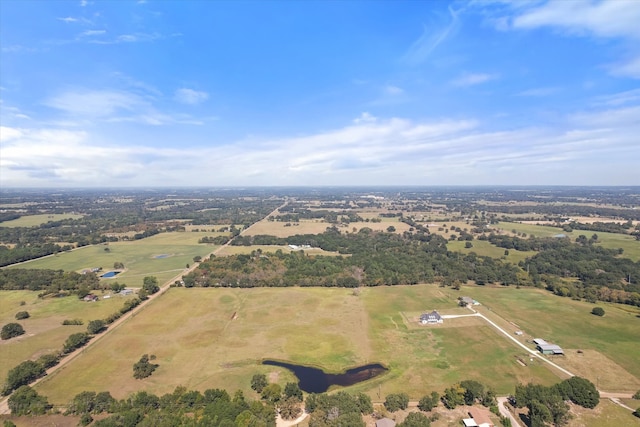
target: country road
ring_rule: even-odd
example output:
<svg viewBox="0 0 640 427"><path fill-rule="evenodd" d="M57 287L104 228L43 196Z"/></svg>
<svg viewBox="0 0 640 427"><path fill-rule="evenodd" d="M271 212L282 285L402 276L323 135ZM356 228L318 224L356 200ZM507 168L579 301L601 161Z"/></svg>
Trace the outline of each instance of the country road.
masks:
<svg viewBox="0 0 640 427"><path fill-rule="evenodd" d="M174 282L181 279L185 275L196 269L199 263L193 263L193 265L184 269L178 274L164 283L158 292L149 296L149 298L130 311L124 314L110 325L105 331L94 337L84 346L64 356L57 365L47 370L46 375L29 384L32 386L46 380L79 356L86 349L94 345L129 319L134 316L154 301L164 295ZM8 404L9 395L0 401L0 414L10 414ZM225 248L230 245L233 239L230 239L227 243L217 248L205 257L203 257L203 260L218 253ZM286 202L265 216L264 220L277 212L287 204ZM254 223L247 228L241 231L239 235L242 235L253 227Z"/></svg>

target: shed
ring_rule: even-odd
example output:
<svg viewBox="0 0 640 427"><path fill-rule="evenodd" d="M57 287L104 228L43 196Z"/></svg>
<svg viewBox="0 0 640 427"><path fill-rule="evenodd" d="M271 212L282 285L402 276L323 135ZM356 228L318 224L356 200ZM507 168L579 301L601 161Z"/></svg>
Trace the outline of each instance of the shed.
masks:
<svg viewBox="0 0 640 427"><path fill-rule="evenodd" d="M475 422L478 427L495 427L489 416L489 411L483 408L475 407L476 406L469 408L468 413L472 418Z"/></svg>

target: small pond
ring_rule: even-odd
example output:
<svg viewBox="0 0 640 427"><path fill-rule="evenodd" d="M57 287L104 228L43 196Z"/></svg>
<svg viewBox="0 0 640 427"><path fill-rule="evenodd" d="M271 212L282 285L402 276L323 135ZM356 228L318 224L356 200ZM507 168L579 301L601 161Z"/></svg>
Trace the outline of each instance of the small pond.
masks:
<svg viewBox="0 0 640 427"><path fill-rule="evenodd" d="M100 276L102 278L110 278L114 277L120 273L119 271L109 271Z"/></svg>
<svg viewBox="0 0 640 427"><path fill-rule="evenodd" d="M380 364L370 364L346 370L344 373L336 374L325 373L322 369L273 360L264 360L261 364L281 367L292 371L299 380L298 384L300 389L308 393L321 393L327 391L331 385L346 386L353 385L370 379L387 372L389 370Z"/></svg>

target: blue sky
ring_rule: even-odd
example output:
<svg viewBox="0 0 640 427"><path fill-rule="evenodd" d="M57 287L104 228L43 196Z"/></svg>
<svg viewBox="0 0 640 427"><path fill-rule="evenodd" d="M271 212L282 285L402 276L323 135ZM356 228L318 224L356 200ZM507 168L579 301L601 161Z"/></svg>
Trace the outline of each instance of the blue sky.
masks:
<svg viewBox="0 0 640 427"><path fill-rule="evenodd" d="M640 185L640 0L482 1L152 1L57 1L1 0L0 7L0 184L4 187L92 187L306 185Z"/></svg>

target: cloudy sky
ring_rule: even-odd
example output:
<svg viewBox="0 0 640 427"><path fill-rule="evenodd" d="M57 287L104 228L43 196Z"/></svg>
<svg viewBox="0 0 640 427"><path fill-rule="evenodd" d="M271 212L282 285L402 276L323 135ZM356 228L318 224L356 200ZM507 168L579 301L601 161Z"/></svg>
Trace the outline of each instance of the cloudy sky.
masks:
<svg viewBox="0 0 640 427"><path fill-rule="evenodd" d="M300 185L640 185L640 0L564 0L378 1L103 1L93 0L57 1L1 0L0 5L0 187L87 187Z"/></svg>

